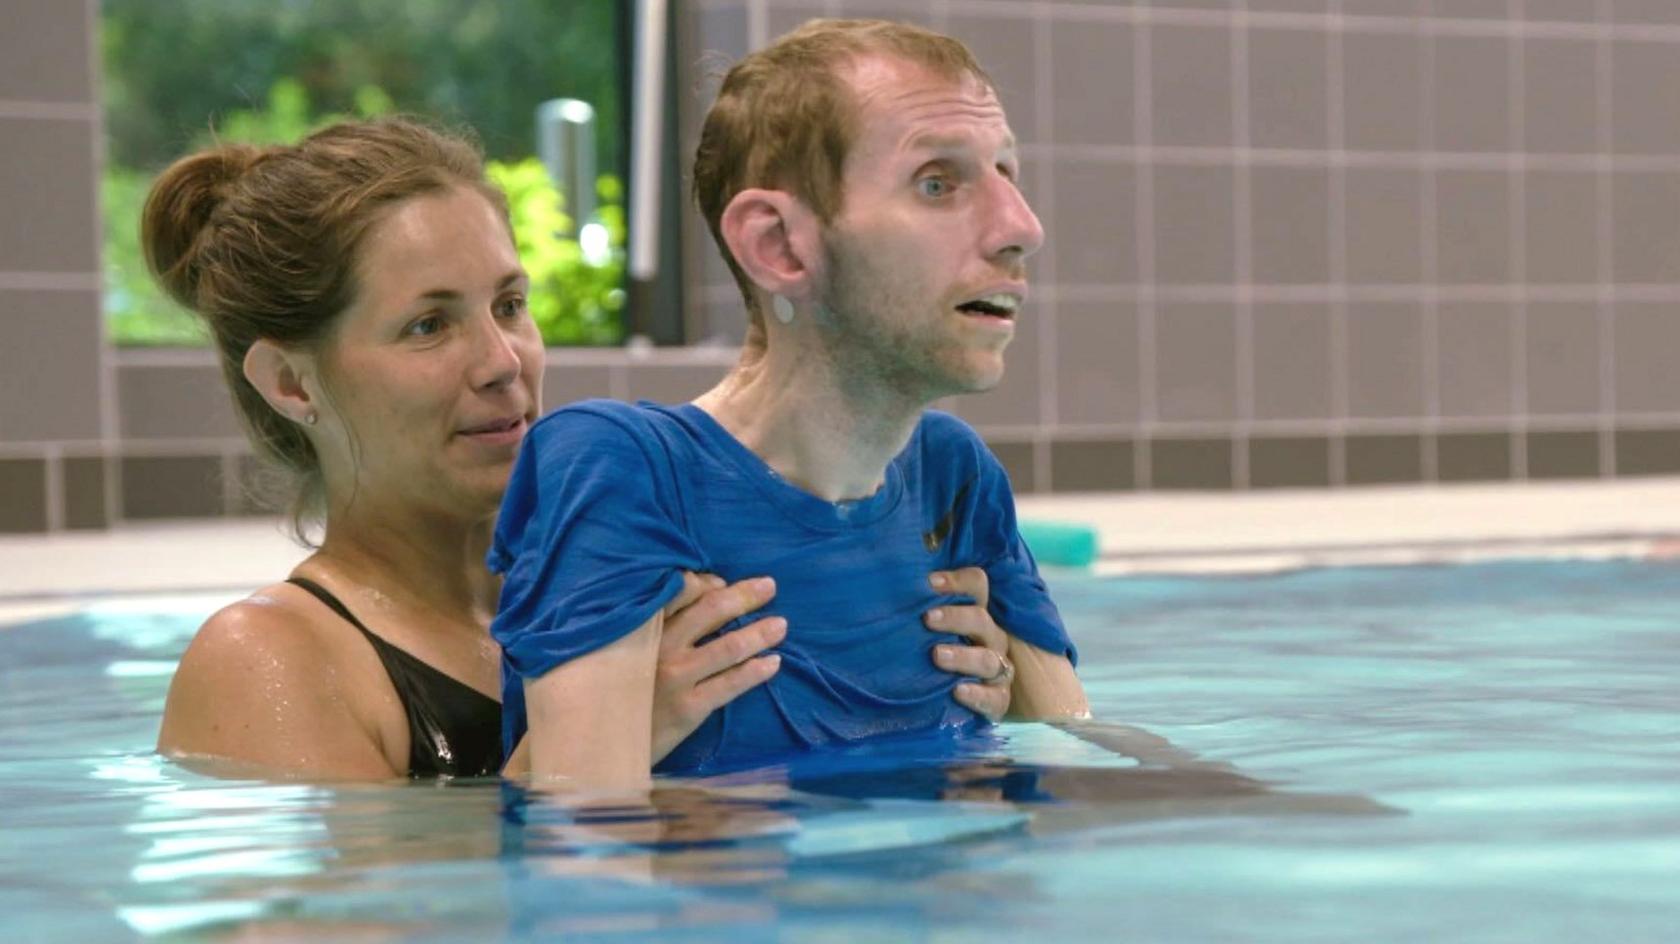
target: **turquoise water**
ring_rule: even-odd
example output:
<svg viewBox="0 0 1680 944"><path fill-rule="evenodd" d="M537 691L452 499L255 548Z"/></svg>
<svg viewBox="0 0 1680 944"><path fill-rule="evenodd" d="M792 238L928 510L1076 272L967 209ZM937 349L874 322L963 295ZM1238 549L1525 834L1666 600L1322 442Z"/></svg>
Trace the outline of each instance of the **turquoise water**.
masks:
<svg viewBox="0 0 1680 944"><path fill-rule="evenodd" d="M173 661L213 601L145 599L0 631L0 938L9 941L235 940L1222 941L1674 941L1680 923L1680 566L1647 564L1520 562L1460 567L1328 570L1255 578L1115 579L1055 574L1051 582L1075 636L1096 715L1109 722L1072 730L1007 724L985 739L896 743L709 783L663 782L647 804L585 809L497 782L341 787L215 780L160 762L148 753Z"/></svg>

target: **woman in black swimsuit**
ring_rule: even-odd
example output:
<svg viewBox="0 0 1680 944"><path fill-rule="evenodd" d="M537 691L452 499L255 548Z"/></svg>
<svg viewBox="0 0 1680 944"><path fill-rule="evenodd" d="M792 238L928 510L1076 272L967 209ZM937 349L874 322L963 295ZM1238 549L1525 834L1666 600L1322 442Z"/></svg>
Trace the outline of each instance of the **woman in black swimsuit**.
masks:
<svg viewBox="0 0 1680 944"><path fill-rule="evenodd" d="M185 157L159 177L143 215L143 242L153 271L172 296L204 318L219 349L226 379L260 456L291 474L293 530L320 534L318 548L290 576L211 616L184 654L165 707L158 749L176 758L215 761L215 768L322 779L471 776L520 771L522 751L505 760L500 752L499 653L487 632L500 585L483 564L494 520L519 441L539 410L543 347L524 304L528 283L513 246L504 197L484 180L481 157L473 144L410 119L334 125L291 147L224 146ZM710 712L775 673L783 625L766 620L699 646L719 626L761 607L775 592L769 581L724 582L697 574L670 608L661 642L653 739L656 758L694 729ZM960 685L957 698L994 718L1008 707L1008 688ZM978 570L950 574L960 587L983 592ZM956 664L956 674L983 675L979 667Z"/></svg>

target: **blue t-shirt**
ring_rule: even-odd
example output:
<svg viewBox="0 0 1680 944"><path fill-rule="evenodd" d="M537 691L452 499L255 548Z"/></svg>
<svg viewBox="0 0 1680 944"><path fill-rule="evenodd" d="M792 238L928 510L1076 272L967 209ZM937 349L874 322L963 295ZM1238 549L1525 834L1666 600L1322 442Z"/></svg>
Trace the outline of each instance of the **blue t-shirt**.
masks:
<svg viewBox="0 0 1680 944"><path fill-rule="evenodd" d="M701 773L745 766L794 750L881 735L972 725L979 720L950 695L959 678L934 666L931 647L960 638L927 630L922 617L933 606L971 601L934 591L926 580L930 572L979 564L990 577L990 614L1010 634L1052 652L1076 655L1034 562L1018 533L1008 476L972 430L953 416L927 411L875 495L856 501L829 503L787 482L699 407L593 400L563 408L534 424L520 450L502 508L488 562L505 579L492 633L503 649L504 747L509 753L527 728L523 681L629 635L679 594L683 570L714 573L731 582L765 574L776 578L777 594L764 609L723 627L724 633L771 614L788 620L779 673L716 712L656 767L659 772Z"/></svg>

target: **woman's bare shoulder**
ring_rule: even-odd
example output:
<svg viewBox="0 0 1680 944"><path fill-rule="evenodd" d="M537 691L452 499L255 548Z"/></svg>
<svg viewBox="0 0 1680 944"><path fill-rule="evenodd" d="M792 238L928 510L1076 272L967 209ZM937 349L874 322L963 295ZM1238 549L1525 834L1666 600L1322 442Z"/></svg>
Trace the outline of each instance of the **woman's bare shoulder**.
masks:
<svg viewBox="0 0 1680 944"><path fill-rule="evenodd" d="M365 687L357 682L365 668L329 624L331 614L317 609L301 590L278 583L218 610L202 625L182 657L168 695L158 748L171 755L216 757L278 767L293 772L336 773L361 770L373 777L390 774L372 725L365 723Z"/></svg>

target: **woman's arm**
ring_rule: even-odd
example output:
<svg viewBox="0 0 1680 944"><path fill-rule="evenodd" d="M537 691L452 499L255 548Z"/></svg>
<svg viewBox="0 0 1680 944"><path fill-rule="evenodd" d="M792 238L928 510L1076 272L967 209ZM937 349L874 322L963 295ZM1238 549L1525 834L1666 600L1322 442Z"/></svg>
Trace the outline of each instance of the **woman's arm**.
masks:
<svg viewBox="0 0 1680 944"><path fill-rule="evenodd" d="M224 769L231 763L260 774L317 779L383 779L406 776L406 769L396 769L384 750L377 732L356 709L354 673L342 666L306 619L261 596L231 605L212 616L199 631L181 659L167 696L157 751L183 762L208 761Z"/></svg>
<svg viewBox="0 0 1680 944"><path fill-rule="evenodd" d="M535 778L562 780L571 789L610 792L641 790L650 784L652 762L651 741L655 673L665 615L662 610L631 633L524 682L528 716L531 770Z"/></svg>

